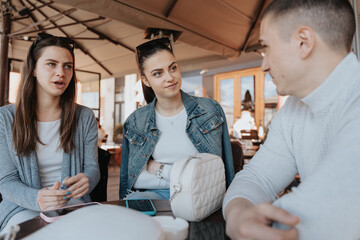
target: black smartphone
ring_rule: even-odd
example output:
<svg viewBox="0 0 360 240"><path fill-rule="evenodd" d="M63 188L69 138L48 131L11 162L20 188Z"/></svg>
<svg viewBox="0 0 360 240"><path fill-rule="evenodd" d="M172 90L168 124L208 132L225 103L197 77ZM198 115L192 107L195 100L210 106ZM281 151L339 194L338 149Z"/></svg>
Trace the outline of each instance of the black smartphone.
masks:
<svg viewBox="0 0 360 240"><path fill-rule="evenodd" d="M207 239L216 240L229 240L231 239L227 237L225 230L225 223L221 222L209 222L205 221L207 222L189 222L189 234L187 240L209 240Z"/></svg>
<svg viewBox="0 0 360 240"><path fill-rule="evenodd" d="M80 208L87 206L97 205L101 205L100 203L96 202L90 202L88 203L84 203L70 206L54 210L44 211L40 213L41 218L47 222L53 222L55 221L64 215Z"/></svg>
<svg viewBox="0 0 360 240"><path fill-rule="evenodd" d="M126 207L129 208L139 211L140 211L148 215L152 215L150 216L156 215L156 210L151 200L149 199L128 199L130 200L126 200Z"/></svg>

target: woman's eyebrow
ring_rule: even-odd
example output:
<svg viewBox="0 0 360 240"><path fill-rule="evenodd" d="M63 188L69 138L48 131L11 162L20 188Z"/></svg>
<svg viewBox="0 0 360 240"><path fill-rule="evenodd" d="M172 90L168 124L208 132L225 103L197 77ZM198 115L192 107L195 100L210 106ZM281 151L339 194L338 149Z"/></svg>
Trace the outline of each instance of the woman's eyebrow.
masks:
<svg viewBox="0 0 360 240"><path fill-rule="evenodd" d="M158 69L154 69L150 72L152 73L156 71L160 71L164 70L160 68Z"/></svg>
<svg viewBox="0 0 360 240"><path fill-rule="evenodd" d="M50 61L54 62L59 63L59 61L52 59L47 59L44 61ZM70 61L71 62L66 62L63 64L72 64L73 66L74 63Z"/></svg>
<svg viewBox="0 0 360 240"><path fill-rule="evenodd" d="M157 68L159 69L153 69L151 72L151 73L155 71L160 71L164 70L161 68ZM172 65L176 64L176 62L172 62L168 67L169 69Z"/></svg>
<svg viewBox="0 0 360 240"><path fill-rule="evenodd" d="M172 65L176 64L176 62L172 62L168 67L169 69Z"/></svg>

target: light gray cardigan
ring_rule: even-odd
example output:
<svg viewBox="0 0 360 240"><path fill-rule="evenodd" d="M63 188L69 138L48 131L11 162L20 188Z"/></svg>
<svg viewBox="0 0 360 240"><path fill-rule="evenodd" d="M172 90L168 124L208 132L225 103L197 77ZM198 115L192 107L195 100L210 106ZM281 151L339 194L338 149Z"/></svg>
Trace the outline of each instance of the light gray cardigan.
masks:
<svg viewBox="0 0 360 240"><path fill-rule="evenodd" d="M17 213L25 209L40 211L37 201L38 191L43 188L41 183L37 160L36 152L34 151L27 157L17 155L12 143L12 125L14 117L15 109L14 105L0 107L0 190L3 200L0 204L0 225L2 230L10 218ZM77 125L74 139L75 147L71 154L63 153L63 160L61 182L65 177L73 176L83 172L90 179L90 191L95 187L99 180L100 174L98 164L97 135L97 125L92 111L88 108L83 106L77 105L76 111ZM92 201L87 193L82 199L85 202Z"/></svg>

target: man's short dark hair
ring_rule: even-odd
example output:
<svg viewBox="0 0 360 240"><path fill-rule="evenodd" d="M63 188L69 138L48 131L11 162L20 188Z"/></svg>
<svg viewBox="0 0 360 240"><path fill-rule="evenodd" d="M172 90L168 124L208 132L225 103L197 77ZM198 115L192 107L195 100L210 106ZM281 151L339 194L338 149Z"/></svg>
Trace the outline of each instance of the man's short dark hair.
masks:
<svg viewBox="0 0 360 240"><path fill-rule="evenodd" d="M355 30L356 25L354 12L352 7L348 0L274 0L265 10L262 17L269 15L274 20L282 26L293 31L299 26L304 25L311 27L330 47L341 50L345 47L350 51ZM289 35L293 33L288 30Z"/></svg>

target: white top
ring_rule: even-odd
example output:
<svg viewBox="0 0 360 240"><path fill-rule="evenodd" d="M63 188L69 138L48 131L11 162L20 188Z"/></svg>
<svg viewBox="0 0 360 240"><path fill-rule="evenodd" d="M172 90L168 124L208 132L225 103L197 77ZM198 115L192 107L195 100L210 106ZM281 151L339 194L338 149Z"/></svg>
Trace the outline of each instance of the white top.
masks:
<svg viewBox="0 0 360 240"><path fill-rule="evenodd" d="M355 55L351 53L341 62L321 85L305 98L289 97L272 122L267 140L243 171L239 172L235 177L226 194L223 205L223 210L231 199L238 197L246 198L255 204L272 201L275 206L285 209L295 215L300 217L300 222L296 227L299 232L299 239L360 239L360 233L360 109L360 66ZM301 184L291 192L280 198L276 196L293 180L298 172L301 179ZM276 227L285 227L275 224Z"/></svg>
<svg viewBox="0 0 360 240"><path fill-rule="evenodd" d="M170 175L170 171L173 163L176 161L187 157L198 152L188 137L185 131L186 127L187 115L185 107L181 112L174 116L169 117L165 117L156 112L155 118L157 127L160 132L160 137L158 142L156 145L152 155L155 161L165 164L163 171L163 180L154 175L146 171L146 169L142 170L135 183L133 188L140 189L162 189L169 188Z"/></svg>
<svg viewBox="0 0 360 240"><path fill-rule="evenodd" d="M247 130L256 129L256 127L254 119L251 115L251 112L245 110L241 112L241 118L237 120L233 126L233 133L235 137L240 138L241 138L241 130Z"/></svg>
<svg viewBox="0 0 360 240"><path fill-rule="evenodd" d="M60 127L61 119L49 122L37 122L38 126L38 134L39 138L44 145L37 143L36 150L38 161L39 169L42 185L43 187L47 187L51 186L56 182L61 180L61 176L63 157L63 148L59 149L60 141L60 136L59 131Z"/></svg>

